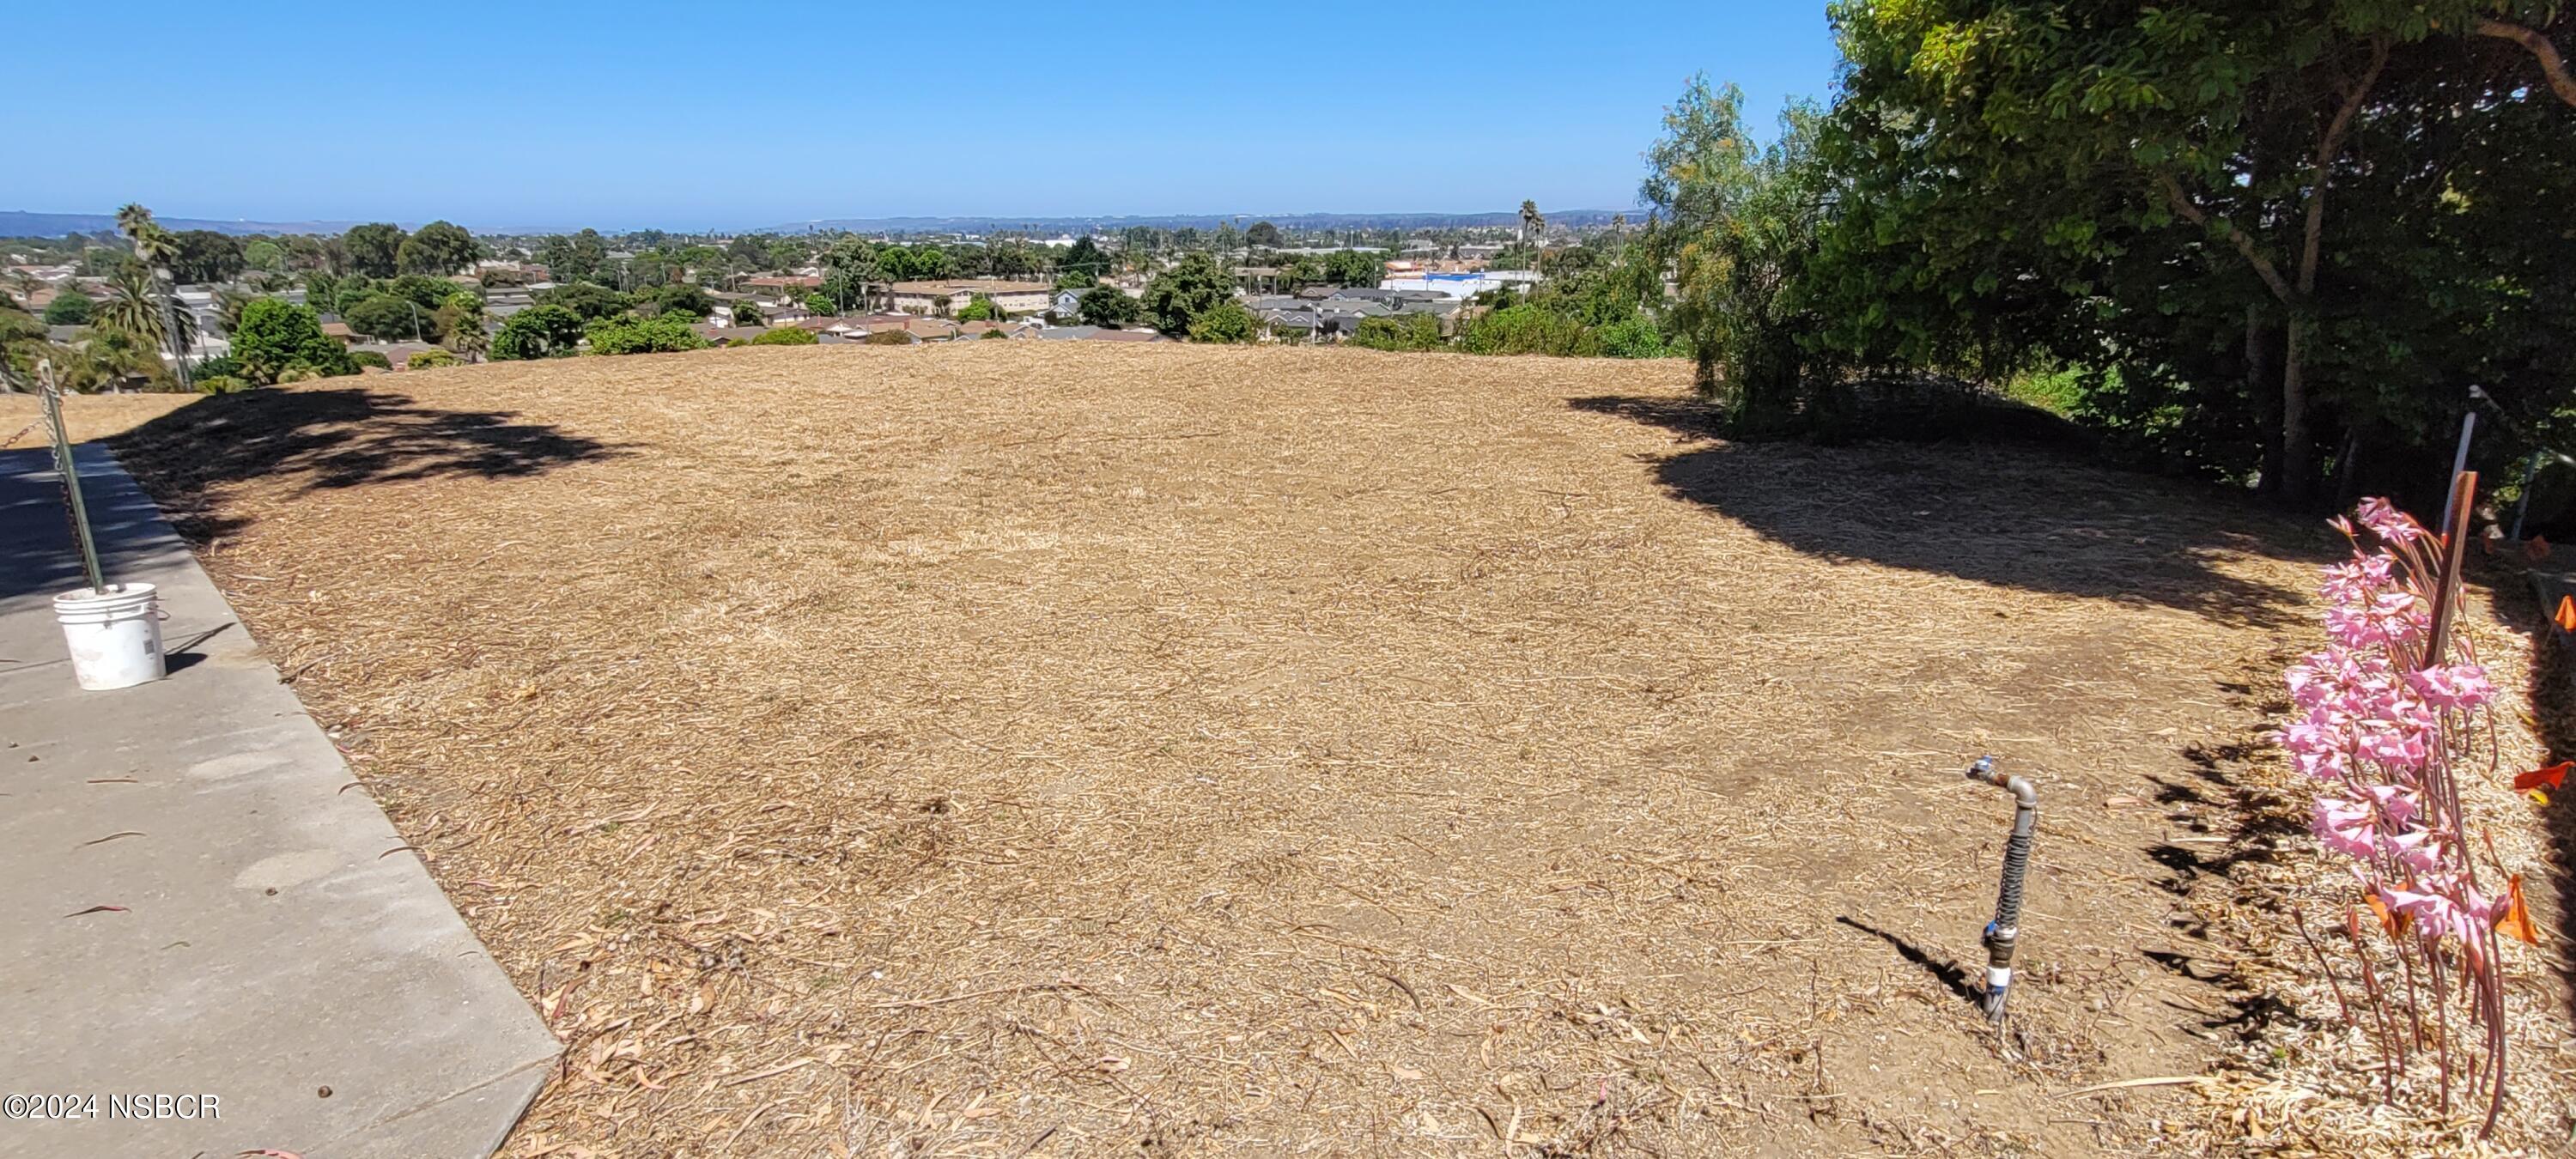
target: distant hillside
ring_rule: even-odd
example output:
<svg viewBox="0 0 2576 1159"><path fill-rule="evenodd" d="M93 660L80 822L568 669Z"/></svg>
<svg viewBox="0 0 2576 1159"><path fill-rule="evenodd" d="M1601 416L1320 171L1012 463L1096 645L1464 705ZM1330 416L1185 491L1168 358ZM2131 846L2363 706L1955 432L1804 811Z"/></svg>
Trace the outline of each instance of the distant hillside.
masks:
<svg viewBox="0 0 2576 1159"><path fill-rule="evenodd" d="M0 237L38 237L57 238L73 233L114 232L116 222L113 214L79 214L0 211ZM206 230L229 234L338 234L359 223L326 221L268 222L157 217L161 225L172 230Z"/></svg>
<svg viewBox="0 0 2576 1159"><path fill-rule="evenodd" d="M1458 213L1417 212L1160 215L1069 217L909 217L829 219L769 226L757 232L790 233L845 231L870 234L986 233L1001 231L1044 233L1111 232L1132 227L1213 229L1223 222L1244 226L1263 220L1289 230L1416 229L1517 225L1518 210L1503 211ZM1543 212L1551 225L1586 226L1606 224L1618 212L1642 222L1643 210L1564 210Z"/></svg>
<svg viewBox="0 0 2576 1159"><path fill-rule="evenodd" d="M979 234L1008 231L1048 234L1108 232L1134 227L1215 229L1221 222L1244 226L1264 220L1290 231L1510 227L1518 222L1517 210L1488 212L1224 214L1055 217L902 217L829 219L772 225L741 232L789 234L844 231L867 234ZM58 238L67 234L113 232L115 223L112 213L45 213L9 209L0 213L0 237ZM339 234L358 221L255 221L159 217L160 224L174 230L201 229L230 234ZM1551 225L1592 226L1607 224L1615 213L1626 212L1632 220L1643 221L1643 210L1549 210L1544 213ZM470 228L485 236L517 236L578 230L573 226L546 228ZM407 230L421 223L400 222Z"/></svg>

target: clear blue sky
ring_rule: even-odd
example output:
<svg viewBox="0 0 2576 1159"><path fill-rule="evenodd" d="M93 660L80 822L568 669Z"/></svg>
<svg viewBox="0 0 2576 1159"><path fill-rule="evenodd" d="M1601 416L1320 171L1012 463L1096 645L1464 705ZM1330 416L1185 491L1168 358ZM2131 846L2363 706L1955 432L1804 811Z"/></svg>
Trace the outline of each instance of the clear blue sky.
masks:
<svg viewBox="0 0 2576 1159"><path fill-rule="evenodd" d="M453 220L472 226L748 227L828 217L1497 210L1533 197L1544 209L1628 207L1664 107L1696 70L1740 84L1766 130L1785 97L1826 95L1836 57L1820 3L1708 3L788 4L667 3L215 4L138 0L110 10L63 3L0 4L13 95L5 115L22 147L0 174L0 209L99 213L136 199L168 218Z"/></svg>

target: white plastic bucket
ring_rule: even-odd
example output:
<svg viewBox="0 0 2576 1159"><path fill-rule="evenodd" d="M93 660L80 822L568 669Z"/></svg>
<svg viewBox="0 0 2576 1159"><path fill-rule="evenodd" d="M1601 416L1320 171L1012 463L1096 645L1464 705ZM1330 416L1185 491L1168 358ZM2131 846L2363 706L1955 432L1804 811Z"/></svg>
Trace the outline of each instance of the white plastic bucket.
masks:
<svg viewBox="0 0 2576 1159"><path fill-rule="evenodd" d="M156 589L151 583L113 584L104 593L86 588L54 596L54 606L68 645L79 686L88 690L118 689L162 679L165 672Z"/></svg>

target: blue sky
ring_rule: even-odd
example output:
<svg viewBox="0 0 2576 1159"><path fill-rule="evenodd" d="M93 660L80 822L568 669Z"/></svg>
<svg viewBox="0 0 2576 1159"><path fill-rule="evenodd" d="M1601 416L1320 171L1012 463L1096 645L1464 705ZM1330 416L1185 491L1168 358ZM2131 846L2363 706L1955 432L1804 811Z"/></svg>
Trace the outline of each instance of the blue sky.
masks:
<svg viewBox="0 0 2576 1159"><path fill-rule="evenodd" d="M67 3L9 3L0 14L15 94L6 115L26 149L0 171L0 209L98 213L137 199L167 218L453 220L473 226L750 227L826 217L1495 210L1532 197L1545 209L1628 207L1661 112L1695 70L1738 83L1766 128L1786 97L1826 95L1835 58L1821 3L1545 3L743 5L716 3L183 4L137 0L110 13Z"/></svg>

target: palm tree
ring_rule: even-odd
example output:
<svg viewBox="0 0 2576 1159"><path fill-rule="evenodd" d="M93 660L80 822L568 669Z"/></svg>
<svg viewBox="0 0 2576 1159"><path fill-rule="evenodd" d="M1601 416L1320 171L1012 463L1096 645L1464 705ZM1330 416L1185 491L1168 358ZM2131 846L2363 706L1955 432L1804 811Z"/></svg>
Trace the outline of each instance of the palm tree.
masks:
<svg viewBox="0 0 2576 1159"><path fill-rule="evenodd" d="M1533 200L1525 199L1519 211L1523 243L1527 245L1532 243L1544 226L1544 220Z"/></svg>
<svg viewBox="0 0 2576 1159"><path fill-rule="evenodd" d="M178 251L175 236L158 225L149 210L136 203L129 203L119 209L117 216L118 227L133 243L135 256L150 269L153 281L160 284L160 308L165 320L158 332L171 353L182 390L192 386L187 350L193 338L193 324L177 306L175 284L171 279L170 266ZM139 334L145 331L138 329L129 332Z"/></svg>

